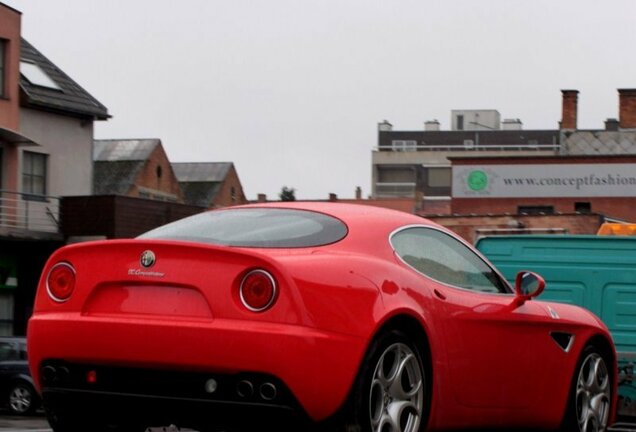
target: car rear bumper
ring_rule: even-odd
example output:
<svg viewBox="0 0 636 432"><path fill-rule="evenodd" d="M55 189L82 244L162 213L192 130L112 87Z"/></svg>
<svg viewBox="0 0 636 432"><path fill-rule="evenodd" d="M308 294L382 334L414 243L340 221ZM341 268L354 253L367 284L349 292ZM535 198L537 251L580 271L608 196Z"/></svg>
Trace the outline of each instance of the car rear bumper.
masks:
<svg viewBox="0 0 636 432"><path fill-rule="evenodd" d="M193 406L226 405L238 406L245 405L301 412L313 420L321 420L335 413L345 400L357 372L367 342L361 338L320 331L312 328L280 324L233 320L163 320L158 317L132 316L128 317L86 316L76 313L44 313L34 315L29 322L28 345L32 373L46 400L50 402L71 398L80 400L108 398L112 396L144 400L144 405L161 405L159 401L168 398L176 401L184 399L193 401ZM208 378L200 380L197 388L200 398L178 392L154 394L142 385L126 387L126 380L117 380L121 384L105 388L86 387L87 381L74 385L59 385L52 381L47 382L42 373L44 367L50 364L68 364L91 370L104 367L113 370L168 371L172 373L195 373ZM278 385L280 395L286 395L285 403L258 400L259 387L269 379ZM253 383L255 400L242 400L237 395L236 385L245 376L261 377ZM208 379L216 379L219 386L225 386L215 395L205 394L205 386ZM88 379L85 374L80 374L78 379Z"/></svg>
<svg viewBox="0 0 636 432"><path fill-rule="evenodd" d="M284 384L274 377L263 374L227 374L97 366L55 361L46 361L41 368L43 385L42 390L45 405L49 414L75 420L85 431L100 424L137 424L145 427L175 425L182 427L207 430L218 428L242 426L251 428L266 423L289 426L288 430L302 430L308 428L312 422Z"/></svg>

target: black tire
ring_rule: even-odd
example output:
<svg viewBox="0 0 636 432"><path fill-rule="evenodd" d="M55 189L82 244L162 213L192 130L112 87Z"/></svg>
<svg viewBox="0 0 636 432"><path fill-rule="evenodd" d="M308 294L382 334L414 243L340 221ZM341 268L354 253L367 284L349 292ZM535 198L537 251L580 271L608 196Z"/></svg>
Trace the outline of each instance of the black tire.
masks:
<svg viewBox="0 0 636 432"><path fill-rule="evenodd" d="M603 432L607 430L611 410L612 392L612 378L608 368L608 361L601 351L593 345L588 345L582 352L573 376L566 411L561 430L571 432L583 432L594 431Z"/></svg>
<svg viewBox="0 0 636 432"><path fill-rule="evenodd" d="M424 431L427 423L430 404L430 397L425 367L421 351L418 346L401 331L391 330L378 335L370 346L351 392L350 398L341 415L343 420L337 429L349 432L374 432L381 431L383 422L392 421L397 424L399 432L419 432ZM405 405L401 410L394 411L400 405Z"/></svg>
<svg viewBox="0 0 636 432"><path fill-rule="evenodd" d="M13 415L30 415L39 407L39 397L33 386L29 382L21 381L15 383L11 388L8 395L8 408Z"/></svg>

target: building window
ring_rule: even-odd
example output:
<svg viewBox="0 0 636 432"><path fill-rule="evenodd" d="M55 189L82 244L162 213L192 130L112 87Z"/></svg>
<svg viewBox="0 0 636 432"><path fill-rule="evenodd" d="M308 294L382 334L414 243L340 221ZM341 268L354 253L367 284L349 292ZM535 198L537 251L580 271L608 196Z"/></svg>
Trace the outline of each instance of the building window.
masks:
<svg viewBox="0 0 636 432"><path fill-rule="evenodd" d="M538 215L545 214L554 214L554 206L518 206L518 214Z"/></svg>
<svg viewBox="0 0 636 432"><path fill-rule="evenodd" d="M456 119L457 121L457 130L464 130L464 116L462 115L457 115Z"/></svg>
<svg viewBox="0 0 636 432"><path fill-rule="evenodd" d="M28 152L23 152L22 175L22 192L27 195L27 199L29 198L33 199L38 197L42 198L46 193L47 155L38 153Z"/></svg>
<svg viewBox="0 0 636 432"><path fill-rule="evenodd" d="M375 193L379 196L413 196L415 189L417 178L416 170L414 166L390 167L385 167L378 167L376 188Z"/></svg>
<svg viewBox="0 0 636 432"><path fill-rule="evenodd" d="M234 186L232 186L230 190L231 194L231 202L234 203L237 201L236 190Z"/></svg>
<svg viewBox="0 0 636 432"><path fill-rule="evenodd" d="M395 151L414 151L416 150L417 142L414 140L393 140L392 143L392 149Z"/></svg>
<svg viewBox="0 0 636 432"><path fill-rule="evenodd" d="M591 203L589 202L575 202L575 212L579 213L583 213L588 214L586 213L591 213Z"/></svg>
<svg viewBox="0 0 636 432"><path fill-rule="evenodd" d="M438 187L451 188L451 168L447 167L433 168L427 168L428 186L431 187Z"/></svg>
<svg viewBox="0 0 636 432"><path fill-rule="evenodd" d="M6 51L7 44L6 40L0 39L0 97L6 97L5 81L6 69Z"/></svg>
<svg viewBox="0 0 636 432"><path fill-rule="evenodd" d="M62 90L59 86L41 67L36 64L28 62L22 61L20 63L20 73L33 85L61 91Z"/></svg>
<svg viewBox="0 0 636 432"><path fill-rule="evenodd" d="M414 167L410 166L403 167L379 167L378 174L378 181L385 183L415 183L416 179L416 173Z"/></svg>

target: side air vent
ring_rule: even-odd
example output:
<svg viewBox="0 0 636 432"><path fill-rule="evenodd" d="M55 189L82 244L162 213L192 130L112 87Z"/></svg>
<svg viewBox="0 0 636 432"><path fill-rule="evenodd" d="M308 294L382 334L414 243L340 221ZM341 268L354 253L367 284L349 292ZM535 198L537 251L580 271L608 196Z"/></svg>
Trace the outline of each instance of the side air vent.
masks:
<svg viewBox="0 0 636 432"><path fill-rule="evenodd" d="M574 341L574 335L569 333L559 332L551 332L550 334L552 338L560 348L564 350L565 352L569 352Z"/></svg>

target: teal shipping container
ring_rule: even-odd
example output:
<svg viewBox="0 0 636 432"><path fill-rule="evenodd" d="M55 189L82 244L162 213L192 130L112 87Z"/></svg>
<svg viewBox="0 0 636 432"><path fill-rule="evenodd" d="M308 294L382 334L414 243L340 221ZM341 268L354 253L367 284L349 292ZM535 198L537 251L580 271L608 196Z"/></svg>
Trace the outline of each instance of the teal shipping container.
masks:
<svg viewBox="0 0 636 432"><path fill-rule="evenodd" d="M546 287L539 300L569 303L587 308L602 319L611 332L618 352L621 384L619 391L621 398L619 413L636 416L636 383L632 383L633 373L633 363L636 358L636 236L526 235L485 237L478 240L476 246L503 274L511 284L519 270L530 270L539 274L546 280Z"/></svg>

